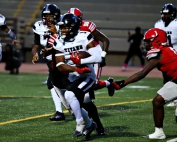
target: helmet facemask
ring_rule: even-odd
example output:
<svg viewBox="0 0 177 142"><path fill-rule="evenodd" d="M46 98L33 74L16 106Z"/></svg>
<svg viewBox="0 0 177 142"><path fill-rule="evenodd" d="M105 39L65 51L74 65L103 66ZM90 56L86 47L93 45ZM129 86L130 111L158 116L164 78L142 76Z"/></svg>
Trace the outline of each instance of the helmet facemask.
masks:
<svg viewBox="0 0 177 142"><path fill-rule="evenodd" d="M60 9L54 4L48 4L43 8L42 13L42 15L41 13L43 23L46 25L55 24L53 25L57 24L58 20L59 22L60 14Z"/></svg>
<svg viewBox="0 0 177 142"><path fill-rule="evenodd" d="M59 23L60 35L61 38L66 41L71 39L75 37L78 34L80 27L81 22L80 21L78 17L73 14L66 14L62 16Z"/></svg>
<svg viewBox="0 0 177 142"><path fill-rule="evenodd" d="M165 22L166 26L173 20L176 18L176 8L173 4L169 3L167 4L165 4L161 11L160 10L162 20Z"/></svg>
<svg viewBox="0 0 177 142"><path fill-rule="evenodd" d="M146 39L144 39L143 42L143 47L141 47L141 50L144 55L146 55L149 50L151 49L152 45L150 40ZM152 40L153 40L153 39L152 38Z"/></svg>

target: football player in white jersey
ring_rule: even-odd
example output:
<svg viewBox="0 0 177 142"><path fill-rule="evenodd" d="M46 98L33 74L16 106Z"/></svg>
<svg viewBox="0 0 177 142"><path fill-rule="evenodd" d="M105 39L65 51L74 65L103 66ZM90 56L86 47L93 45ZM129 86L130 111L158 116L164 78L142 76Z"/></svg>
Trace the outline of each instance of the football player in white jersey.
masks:
<svg viewBox="0 0 177 142"><path fill-rule="evenodd" d="M85 32L80 32L79 30L81 22L79 18L73 14L67 13L62 16L59 23L60 29L60 34L59 38L55 40L53 47L55 53L53 57L55 57L55 64L57 69L61 72L69 73L68 76L69 83L65 86L66 91L64 94L64 96L66 100L70 106L76 118L76 124L77 122L75 133L74 131L74 136L78 136L83 135L83 137L87 139L89 138L92 131L96 129L96 123L95 123L89 119L88 114L82 106L83 106L83 102L85 94L90 91L93 87L96 80L96 78L92 64L96 62L101 62L101 55L96 53L100 53L99 52L98 48L95 48L94 40L92 34L89 32L83 31ZM83 59L81 59L76 51L87 51L91 56L87 58ZM86 72L91 71L88 73ZM60 80L57 81L60 82Z"/></svg>
<svg viewBox="0 0 177 142"><path fill-rule="evenodd" d="M171 3L166 3L168 4L165 4L160 12L161 12L161 17L162 19L156 22L154 27L157 28L159 28L163 30L167 33L168 41L169 45L173 47L176 51L177 49L177 21L176 16L177 10L175 6ZM172 79L167 76L168 75L163 74L164 80L164 84L170 80ZM174 100L174 101L168 104L167 106L177 106L177 100Z"/></svg>
<svg viewBox="0 0 177 142"><path fill-rule="evenodd" d="M5 22L6 18L1 14L0 15L0 29L4 31L4 32L8 34L8 35L12 40L12 44L20 45L20 43L17 39L16 41L16 37L13 31L6 25L6 20ZM2 46L0 42L0 62L2 58Z"/></svg>
<svg viewBox="0 0 177 142"><path fill-rule="evenodd" d="M50 32L53 30L51 29L57 29L58 27L57 25L55 28L55 26L58 21L60 17L60 9L54 4L46 4L43 9L41 14L42 20L35 23L33 27L34 37L34 45L32 49L32 55L33 53L32 61L35 65L36 60L37 62L39 58L38 53L38 51L41 45L44 49L44 47L48 46L47 43L50 36L54 34ZM51 53L48 53L45 57L46 62L49 69L49 74L47 82L48 89L50 90L55 106L56 112L53 116L50 117L51 122L52 121L58 121L65 120L65 116L63 112L62 113L62 108L60 99L56 93L53 87L52 81L51 68L51 63L52 58L51 57Z"/></svg>

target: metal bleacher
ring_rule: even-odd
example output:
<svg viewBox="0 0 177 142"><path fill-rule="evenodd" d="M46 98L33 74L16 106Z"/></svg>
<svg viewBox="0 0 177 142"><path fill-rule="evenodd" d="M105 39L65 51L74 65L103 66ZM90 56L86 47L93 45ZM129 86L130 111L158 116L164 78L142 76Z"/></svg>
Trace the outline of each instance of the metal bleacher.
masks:
<svg viewBox="0 0 177 142"><path fill-rule="evenodd" d="M10 17L14 15L14 13L18 11L17 18L24 18L24 41L23 48L28 52L30 52L26 54L31 57L31 52L30 54L31 49L33 45L33 33L31 27L35 21L41 20L41 13L42 7L49 3L53 3L57 5L61 10L61 14L65 13L72 7L77 7L82 11L84 15L84 19L93 21L97 26L98 29L106 35L107 35L110 40L109 54L107 56L108 64L113 65L122 64L122 60L124 59L129 47L129 43L127 41L127 32L129 31L134 34L134 27L140 26L144 32L148 29L153 27L155 22L160 18L160 11L163 5L170 2L177 6L177 1L175 0L168 1L168 0L135 0L99 0L101 1L95 0L52 0L0 0L0 13ZM115 63L111 62L115 60L119 60ZM25 60L29 62L29 57ZM21 7L19 6L21 2Z"/></svg>

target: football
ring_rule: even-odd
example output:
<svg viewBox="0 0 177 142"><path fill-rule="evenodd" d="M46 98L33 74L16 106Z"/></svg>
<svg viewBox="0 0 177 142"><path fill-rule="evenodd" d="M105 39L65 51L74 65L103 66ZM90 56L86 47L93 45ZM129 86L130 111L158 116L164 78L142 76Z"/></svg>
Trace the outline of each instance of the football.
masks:
<svg viewBox="0 0 177 142"><path fill-rule="evenodd" d="M81 59L83 59L91 56L88 52L84 51L79 51L79 55Z"/></svg>

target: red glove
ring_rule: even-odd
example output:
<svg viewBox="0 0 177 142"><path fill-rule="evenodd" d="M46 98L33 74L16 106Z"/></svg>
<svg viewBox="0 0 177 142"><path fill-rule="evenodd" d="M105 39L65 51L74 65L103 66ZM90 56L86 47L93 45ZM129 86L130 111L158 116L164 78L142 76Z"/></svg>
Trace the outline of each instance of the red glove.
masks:
<svg viewBox="0 0 177 142"><path fill-rule="evenodd" d="M81 64L81 59L78 52L72 52L71 56L70 54L70 59L76 64Z"/></svg>
<svg viewBox="0 0 177 142"><path fill-rule="evenodd" d="M124 83L126 81L122 80L120 81L118 81L112 82L112 87L113 85L114 89L118 90L124 87L125 86Z"/></svg>
<svg viewBox="0 0 177 142"><path fill-rule="evenodd" d="M81 68L77 68L76 70L79 74L86 73L90 73L91 71L89 68L85 67Z"/></svg>
<svg viewBox="0 0 177 142"><path fill-rule="evenodd" d="M53 34L55 35L51 35L48 41L48 44L51 46L53 46L54 42L57 38L58 37L57 34Z"/></svg>

